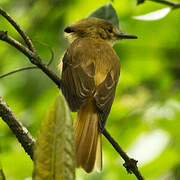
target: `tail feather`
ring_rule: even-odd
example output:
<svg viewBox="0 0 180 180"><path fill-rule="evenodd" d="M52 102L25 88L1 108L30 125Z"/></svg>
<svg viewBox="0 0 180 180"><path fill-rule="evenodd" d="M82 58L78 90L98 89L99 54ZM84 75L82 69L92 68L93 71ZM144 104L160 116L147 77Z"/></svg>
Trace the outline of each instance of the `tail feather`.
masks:
<svg viewBox="0 0 180 180"><path fill-rule="evenodd" d="M100 172L102 168L102 150L101 135L98 129L98 115L94 106L92 103L89 103L82 107L78 113L77 118L75 122L75 135L76 155L76 163L77 167L82 167L85 171L89 173L90 172L96 167Z"/></svg>
<svg viewBox="0 0 180 180"><path fill-rule="evenodd" d="M97 144L96 159L96 163L95 161L96 169L100 172L102 169L102 139L101 134L102 133L98 132L98 140Z"/></svg>

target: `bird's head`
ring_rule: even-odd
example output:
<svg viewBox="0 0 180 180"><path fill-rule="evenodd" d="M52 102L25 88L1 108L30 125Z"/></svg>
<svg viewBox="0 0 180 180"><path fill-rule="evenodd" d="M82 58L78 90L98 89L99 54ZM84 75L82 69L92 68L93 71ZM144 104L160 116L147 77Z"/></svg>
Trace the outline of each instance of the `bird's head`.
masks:
<svg viewBox="0 0 180 180"><path fill-rule="evenodd" d="M103 19L96 18L94 17L89 17L91 18L86 18L76 22L72 24L64 29L64 32L67 33L68 37L69 38L71 42L78 38L88 37L97 39L101 39L106 41L110 44L113 45L117 40L126 39L136 39L137 37L133 35L127 34L121 32L110 22Z"/></svg>

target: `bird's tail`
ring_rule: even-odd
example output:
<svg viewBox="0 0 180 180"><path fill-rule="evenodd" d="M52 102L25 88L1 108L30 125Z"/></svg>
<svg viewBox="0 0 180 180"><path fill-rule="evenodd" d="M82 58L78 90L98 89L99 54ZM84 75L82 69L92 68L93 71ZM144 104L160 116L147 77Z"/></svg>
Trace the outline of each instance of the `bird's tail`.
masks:
<svg viewBox="0 0 180 180"><path fill-rule="evenodd" d="M98 125L98 115L93 103L88 103L82 107L79 111L74 125L75 129L75 137L76 157L76 165L77 167L81 167L88 173L92 171L95 167L98 171L102 171L102 150L101 133L99 132Z"/></svg>

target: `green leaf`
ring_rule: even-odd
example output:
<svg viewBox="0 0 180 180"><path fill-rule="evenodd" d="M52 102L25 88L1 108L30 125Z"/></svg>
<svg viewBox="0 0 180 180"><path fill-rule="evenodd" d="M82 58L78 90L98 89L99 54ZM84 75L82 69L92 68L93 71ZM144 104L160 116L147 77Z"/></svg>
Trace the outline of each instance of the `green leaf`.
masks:
<svg viewBox="0 0 180 180"><path fill-rule="evenodd" d="M37 142L35 146L35 151L34 178L36 180L74 180L75 176L75 166L74 143L74 139L72 121L70 114L69 109L63 96L61 94L56 99L55 103L50 107L45 118L42 123L40 129L38 136Z"/></svg>
<svg viewBox="0 0 180 180"><path fill-rule="evenodd" d="M115 10L112 5L113 4L107 4L105 5L100 7L91 13L88 17L95 17L107 20L111 22L113 24L119 29L119 22L117 14Z"/></svg>

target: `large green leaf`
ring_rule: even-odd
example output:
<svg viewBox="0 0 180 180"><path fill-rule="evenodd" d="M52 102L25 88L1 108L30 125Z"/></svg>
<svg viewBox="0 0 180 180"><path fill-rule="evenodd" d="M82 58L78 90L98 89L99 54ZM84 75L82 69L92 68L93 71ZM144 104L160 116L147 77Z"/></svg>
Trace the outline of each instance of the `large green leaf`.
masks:
<svg viewBox="0 0 180 180"><path fill-rule="evenodd" d="M111 22L113 24L119 29L119 22L117 14L115 10L112 5L113 4L107 4L105 5L100 7L91 13L88 17L95 17L107 20Z"/></svg>
<svg viewBox="0 0 180 180"><path fill-rule="evenodd" d="M55 103L49 109L46 116L41 125L36 145L35 146L35 153L34 180L74 180L75 176L75 168L74 145L74 140L72 122L69 110L64 98L61 94L56 99Z"/></svg>

